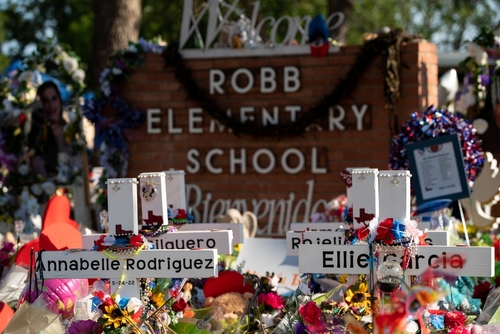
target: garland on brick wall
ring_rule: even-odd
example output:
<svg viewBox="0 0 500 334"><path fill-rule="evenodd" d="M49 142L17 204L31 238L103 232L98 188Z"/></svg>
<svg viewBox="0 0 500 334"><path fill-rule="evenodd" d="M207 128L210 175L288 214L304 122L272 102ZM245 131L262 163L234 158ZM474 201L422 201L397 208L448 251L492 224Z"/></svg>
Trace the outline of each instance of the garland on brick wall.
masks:
<svg viewBox="0 0 500 334"><path fill-rule="evenodd" d="M357 55L354 63L344 78L332 91L299 117L296 121L283 124L261 126L255 123L241 122L228 116L207 93L202 90L191 75L191 70L186 64L175 45L168 45L163 54L166 66L174 69L175 78L182 84L189 98L193 100L222 125L226 126L237 136L244 134L256 136L264 136L281 138L287 136L300 136L312 125L318 123L327 116L330 107L339 103L341 99L351 94L356 87L361 76L370 66L378 54L386 55L386 65L384 71L384 94L386 102L385 106L389 113L388 124L392 135L396 135L399 124L394 108L394 104L400 96L399 92L400 82L399 70L401 65L400 53L401 43L413 40L414 36L406 34L402 30L398 29L389 32L380 34L376 38L366 41Z"/></svg>

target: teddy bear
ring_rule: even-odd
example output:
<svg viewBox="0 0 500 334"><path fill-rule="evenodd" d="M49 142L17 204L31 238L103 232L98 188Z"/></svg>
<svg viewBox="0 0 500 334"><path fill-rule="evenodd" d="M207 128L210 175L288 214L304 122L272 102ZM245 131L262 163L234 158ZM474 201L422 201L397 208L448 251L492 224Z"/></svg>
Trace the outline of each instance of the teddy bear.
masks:
<svg viewBox="0 0 500 334"><path fill-rule="evenodd" d="M236 319L247 314L250 301L253 295L252 293L246 292L243 294L236 292L228 292L216 297L207 297L205 303L205 307L213 307L218 309L215 311L214 320L219 321L226 319Z"/></svg>
<svg viewBox="0 0 500 334"><path fill-rule="evenodd" d="M211 307L213 310L213 325L212 329L223 329L230 332L237 329L241 325L247 321L243 319L248 313L250 302L253 297L254 289L249 283L244 283L244 277L241 273L234 271L224 271L219 273L218 277L209 278L205 283L203 290L205 297L205 307Z"/></svg>

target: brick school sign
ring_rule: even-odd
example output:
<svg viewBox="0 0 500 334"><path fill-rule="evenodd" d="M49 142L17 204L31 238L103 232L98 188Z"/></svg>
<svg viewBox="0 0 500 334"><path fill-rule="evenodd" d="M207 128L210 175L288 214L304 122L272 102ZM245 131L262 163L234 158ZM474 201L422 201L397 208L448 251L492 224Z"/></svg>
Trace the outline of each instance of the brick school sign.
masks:
<svg viewBox="0 0 500 334"><path fill-rule="evenodd" d="M271 136L265 134L265 126L274 129L301 121L302 117L342 83L363 46L349 46L333 50L324 57L312 57L309 53L249 56L249 49L238 56L237 50L228 49L229 58L218 49L217 57L190 56L181 49L182 63L190 70L190 75L204 97L235 122L251 125L260 130L253 133L235 133L212 117L200 101L189 93L175 75L176 67L166 66L166 60L160 55L148 54L143 68L139 67L129 81L121 86L124 97L147 114L146 121L138 131L139 135L130 143L129 175L136 175L143 171L176 169L186 171L186 196L196 222L210 222L231 207L256 213L259 221L258 236L285 236L291 222L303 221L313 213L323 209L323 205L334 197L345 192L345 185L338 176L346 167L363 166L386 169L388 162L389 125L390 113L385 107L384 82L385 57L377 54L359 78L354 89L335 104L326 106L324 117L311 123L303 134ZM410 42L401 45L400 98L394 105L394 111L400 121L406 120L411 113L437 102L437 50L435 45L427 42Z"/></svg>

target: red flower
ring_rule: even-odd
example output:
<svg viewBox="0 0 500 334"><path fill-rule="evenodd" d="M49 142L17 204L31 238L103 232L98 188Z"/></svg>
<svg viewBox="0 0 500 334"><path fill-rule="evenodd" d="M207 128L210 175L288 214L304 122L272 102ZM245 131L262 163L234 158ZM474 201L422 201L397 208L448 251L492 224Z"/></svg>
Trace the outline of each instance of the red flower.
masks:
<svg viewBox="0 0 500 334"><path fill-rule="evenodd" d="M104 293L101 291L95 291L94 290L93 295L97 297L101 300L105 299L104 298Z"/></svg>
<svg viewBox="0 0 500 334"><path fill-rule="evenodd" d="M363 240L368 236L370 232L368 227L361 227L356 230L357 239L359 240Z"/></svg>
<svg viewBox="0 0 500 334"><path fill-rule="evenodd" d="M466 328L462 326L458 326L448 331L448 334L470 334L470 331L466 329Z"/></svg>
<svg viewBox="0 0 500 334"><path fill-rule="evenodd" d="M489 293L492 288L492 286L488 281L484 281L474 286L474 291L472 297L475 298L481 299L483 306Z"/></svg>
<svg viewBox="0 0 500 334"><path fill-rule="evenodd" d="M392 245L394 241L394 237L392 233L389 231L379 237L379 241L380 240L386 244L388 245Z"/></svg>
<svg viewBox="0 0 500 334"><path fill-rule="evenodd" d="M19 119L20 127L23 127L26 120L26 115L23 113L22 112L19 116Z"/></svg>
<svg viewBox="0 0 500 334"><path fill-rule="evenodd" d="M500 241L499 239L495 237L493 243L495 259L496 261L500 261Z"/></svg>
<svg viewBox="0 0 500 334"><path fill-rule="evenodd" d="M447 312L444 316L444 324L447 329L454 329L455 327L459 327L464 326L466 321L466 317L462 312L454 310L456 311ZM456 333L461 333L460 331Z"/></svg>
<svg viewBox="0 0 500 334"><path fill-rule="evenodd" d="M137 323L141 319L142 313L142 307L140 307L137 312L136 312L131 316L132 320L133 320Z"/></svg>
<svg viewBox="0 0 500 334"><path fill-rule="evenodd" d="M95 241L95 244L97 248L97 251L102 251L106 249L106 248L107 247L103 246L104 238L107 236L105 235L101 235L98 240Z"/></svg>
<svg viewBox="0 0 500 334"><path fill-rule="evenodd" d="M281 296L280 296L275 292L271 291L273 292L259 294L258 299L258 303L261 304L263 303L269 306L274 309L282 309L284 306L284 302Z"/></svg>
<svg viewBox="0 0 500 334"><path fill-rule="evenodd" d="M131 237L129 241L132 246L138 247L142 246L144 242L143 241L142 237L139 235L135 235Z"/></svg>
<svg viewBox="0 0 500 334"><path fill-rule="evenodd" d="M175 312L180 312L184 311L184 310L187 306L187 305L186 301L182 298L180 298L180 299L173 303L172 306L172 310Z"/></svg>
<svg viewBox="0 0 500 334"><path fill-rule="evenodd" d="M321 332L325 330L325 326L321 319L321 310L313 300L304 305L299 308L299 313L310 331L313 333Z"/></svg>
<svg viewBox="0 0 500 334"><path fill-rule="evenodd" d="M393 244L394 240L394 236L391 232L392 227L393 223L393 219L392 218L388 218L381 222L377 228L377 234L374 240L378 240L383 242L388 245L389 245Z"/></svg>

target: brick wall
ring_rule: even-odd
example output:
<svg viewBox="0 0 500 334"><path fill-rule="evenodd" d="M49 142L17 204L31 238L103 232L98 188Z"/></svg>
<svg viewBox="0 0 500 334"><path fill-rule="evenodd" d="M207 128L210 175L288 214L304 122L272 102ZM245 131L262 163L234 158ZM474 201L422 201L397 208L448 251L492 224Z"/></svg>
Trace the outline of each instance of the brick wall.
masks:
<svg viewBox="0 0 500 334"><path fill-rule="evenodd" d="M239 209L254 211L259 217L259 235L283 235L300 200L306 203L308 192L312 190L312 205L323 199L327 201L346 191L339 174L344 168L365 166L387 170L390 135L388 127L388 113L384 106L383 58L379 55L360 79L358 86L350 96L346 96L339 104L346 112L343 132L335 127L333 131L329 131L327 119L320 121L322 131L313 128L303 136L276 140L245 135L238 137L226 131L210 133L211 117L206 113L201 114L202 121L193 124L204 129L202 134L189 133L188 108L199 108L196 102L187 100L186 92L175 79L171 68L165 69L162 56L149 54L144 67L139 68L128 83L123 85L122 92L127 100L142 110L157 108L161 109L160 121L153 126L161 130L161 134L148 134L146 123L135 131L129 147L131 152L129 176L136 176L140 173L167 170L171 168L186 170L194 165L187 157L189 149L197 149L200 170L193 174L186 172L186 183L197 187L189 186L190 202L199 221L209 221L226 209L230 202L241 198ZM226 74L225 93L211 96L223 110L230 108L234 117L239 118L239 107L254 106L256 118L259 122L262 106L270 111L276 105L279 109L281 123L289 121L290 113L284 110L285 106L301 105L301 112L305 112L325 95L332 91L349 70L360 47L350 46L322 58L314 58L307 55L301 56L256 57L221 59L196 59L187 61L199 85L207 92L209 88L209 69L220 69ZM401 124L411 113L437 103L438 74L436 45L425 42L407 44L402 48L401 97L395 107ZM247 68L254 74L255 84L247 94L237 94L230 86L230 76L237 68ZM297 148L305 158L304 168L296 174L286 173L281 165L281 155L289 148ZM276 158L275 168L269 174L260 174L253 168L252 157L258 149L268 149ZM259 72L261 67L273 67L277 74L277 90L265 95L259 91ZM299 68L301 89L293 93L283 93L283 66L293 66ZM241 165L237 164L235 173L230 173L230 152L233 148L238 158L242 149L246 150L246 174L241 173ZM205 164L205 155L216 147L222 150L222 155L215 154L211 160L213 167L224 169L220 174L211 173ZM356 119L351 109L353 104L359 109L366 105L367 111L363 121L363 131L356 130ZM169 133L168 111L171 107L174 118L173 127L183 129L181 134ZM317 152L316 167L327 170L327 174L313 174L312 148ZM299 164L299 158L293 152L287 161L291 169ZM302 221L306 205L302 204L295 219ZM270 161L264 156L260 156L259 165L265 168ZM240 75L239 86L246 85L245 78ZM339 110L334 110L334 117L338 116Z"/></svg>

